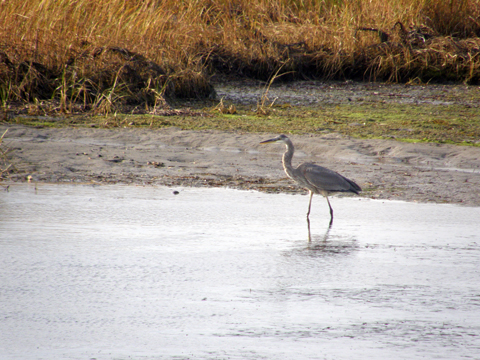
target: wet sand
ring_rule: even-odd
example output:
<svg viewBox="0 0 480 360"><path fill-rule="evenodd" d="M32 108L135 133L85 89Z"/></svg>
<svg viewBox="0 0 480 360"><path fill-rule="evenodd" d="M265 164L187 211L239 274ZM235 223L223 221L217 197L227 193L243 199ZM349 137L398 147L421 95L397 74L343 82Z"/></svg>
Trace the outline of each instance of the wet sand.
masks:
<svg viewBox="0 0 480 360"><path fill-rule="evenodd" d="M18 171L2 181L3 185L19 181L43 182L120 183L147 185L188 186L218 186L274 192L305 192L288 179L282 169L281 156L285 147L279 144L260 145L259 141L278 135L212 131L186 131L175 128L166 128L157 130L141 129L38 128L20 125L0 124L0 135L8 128L2 147L12 149L10 160ZM311 161L336 171L358 183L364 190L361 195L369 198L444 203L450 203L480 206L480 148L439 144L420 144L404 143L393 140L363 140L347 138L338 134L321 135L300 135L290 136L296 147L293 163Z"/></svg>

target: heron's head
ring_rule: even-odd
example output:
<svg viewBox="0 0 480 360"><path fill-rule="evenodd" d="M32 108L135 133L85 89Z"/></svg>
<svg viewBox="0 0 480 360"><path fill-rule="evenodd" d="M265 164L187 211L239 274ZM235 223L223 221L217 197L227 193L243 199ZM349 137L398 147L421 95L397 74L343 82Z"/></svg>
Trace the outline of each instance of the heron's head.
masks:
<svg viewBox="0 0 480 360"><path fill-rule="evenodd" d="M285 144L289 140L288 137L282 134L283 135L278 136L278 137L267 140L260 142L260 144L275 143L280 142Z"/></svg>

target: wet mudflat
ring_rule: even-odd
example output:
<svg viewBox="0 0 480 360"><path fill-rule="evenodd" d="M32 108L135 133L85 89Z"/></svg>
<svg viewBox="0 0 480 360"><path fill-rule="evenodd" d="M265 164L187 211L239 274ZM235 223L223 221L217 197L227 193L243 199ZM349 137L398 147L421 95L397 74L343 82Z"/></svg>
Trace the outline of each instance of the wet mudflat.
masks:
<svg viewBox="0 0 480 360"><path fill-rule="evenodd" d="M274 83L269 88L267 84L257 83L253 81L246 80L244 81L231 81L227 83L216 83L215 87L218 97L237 104L250 105L256 105L266 93L268 100L294 106L337 105L355 102L372 102L394 104L408 104L417 105L421 104L440 105L449 105L460 104L477 107L478 101L478 87L462 85L442 85L438 84L418 85L412 85L385 83L344 81L300 81L289 83Z"/></svg>
<svg viewBox="0 0 480 360"><path fill-rule="evenodd" d="M314 198L311 217L312 242L309 243L305 215L309 197L298 195L272 194L224 189L72 185L22 184L10 186L10 191L0 193L0 259L2 266L0 281L0 351L6 359L276 359L359 359L476 358L480 352L480 273L478 269L480 254L479 207L367 200L360 198L331 198L336 220L328 230L328 205L320 196Z"/></svg>

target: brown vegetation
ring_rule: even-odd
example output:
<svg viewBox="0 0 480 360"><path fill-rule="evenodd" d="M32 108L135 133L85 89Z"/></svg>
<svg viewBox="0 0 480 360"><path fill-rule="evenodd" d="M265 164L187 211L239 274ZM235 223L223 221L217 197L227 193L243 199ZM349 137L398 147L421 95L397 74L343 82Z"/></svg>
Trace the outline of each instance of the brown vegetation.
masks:
<svg viewBox="0 0 480 360"><path fill-rule="evenodd" d="M11 173L17 172L17 171L14 165L10 163L9 159L9 155L12 151L12 149L8 148L3 142L4 138L7 133L8 130L6 130L1 134L0 139L0 181L7 178Z"/></svg>
<svg viewBox="0 0 480 360"><path fill-rule="evenodd" d="M215 93L209 79L213 73L269 80L281 68L282 80L311 78L383 80L395 82L422 81L452 81L478 84L480 79L480 0L398 0L394 1L290 0L201 0L195 1L159 0L63 0L24 0L0 2L0 99L4 108L11 102L20 100L32 103L34 109L42 108L42 101L55 99L55 110L66 113L89 110L99 113L108 113L118 111L141 112L164 105L165 98L207 97Z"/></svg>

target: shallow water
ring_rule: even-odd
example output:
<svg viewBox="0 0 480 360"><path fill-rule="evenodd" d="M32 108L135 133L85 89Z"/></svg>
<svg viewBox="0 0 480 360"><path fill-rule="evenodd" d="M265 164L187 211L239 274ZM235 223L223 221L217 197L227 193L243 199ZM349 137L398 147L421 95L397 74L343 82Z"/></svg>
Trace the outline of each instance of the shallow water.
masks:
<svg viewBox="0 0 480 360"><path fill-rule="evenodd" d="M297 195L270 194L222 189L71 185L29 185L12 185L9 192L0 192L0 353L3 359L405 359L429 358L442 359L476 359L480 353L480 225L480 208L367 200L359 198L331 198L336 219L328 231L328 207L323 197L314 197L311 216L313 241L309 244L305 214L309 197Z"/></svg>

